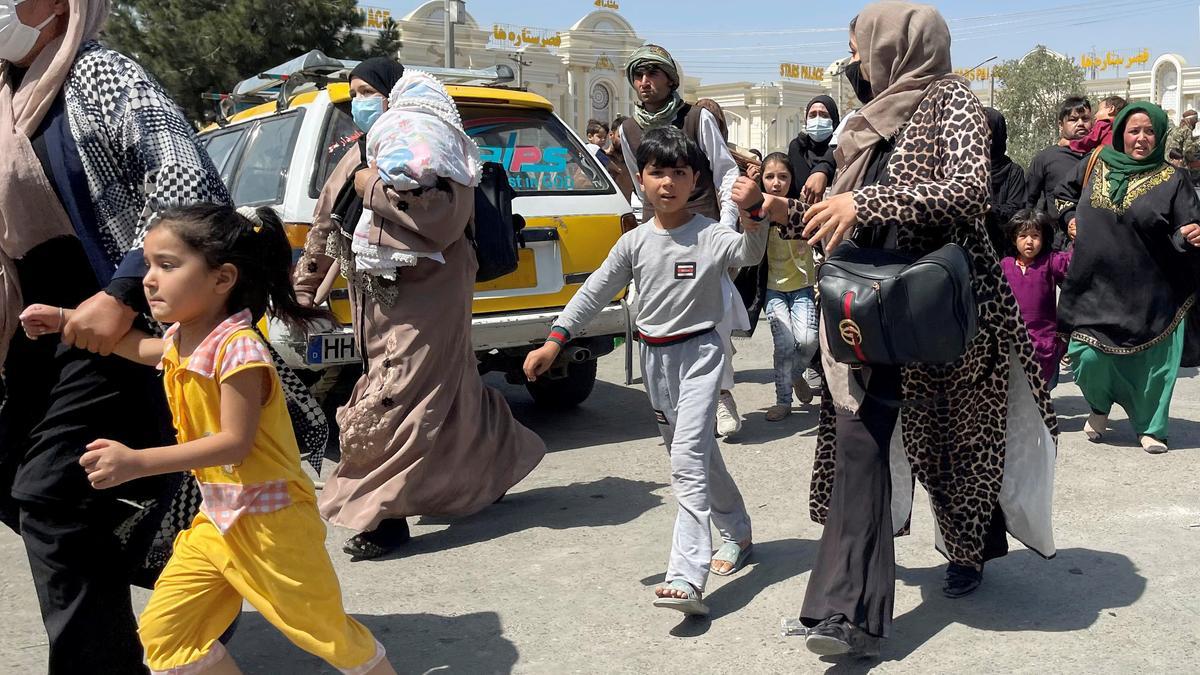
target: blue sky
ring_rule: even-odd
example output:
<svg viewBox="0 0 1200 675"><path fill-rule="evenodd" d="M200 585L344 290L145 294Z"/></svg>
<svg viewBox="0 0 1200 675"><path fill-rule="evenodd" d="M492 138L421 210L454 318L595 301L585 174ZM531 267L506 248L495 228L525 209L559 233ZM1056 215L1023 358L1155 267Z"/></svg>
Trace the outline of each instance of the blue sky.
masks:
<svg viewBox="0 0 1200 675"><path fill-rule="evenodd" d="M778 79L780 62L825 65L846 54L846 25L862 4L832 0L802 2L727 0L619 0L621 13L643 37L671 49L689 75L701 76L706 84L727 81L765 81ZM1039 43L1078 59L1080 54L1114 52L1128 58L1147 48L1152 59L1165 52L1181 53L1191 64L1200 64L1200 2L1173 0L1096 0L1087 3L1061 0L987 2L951 0L934 3L948 19L954 36L953 56L955 68L968 68L994 55L1004 59L1019 57ZM466 0L467 9L485 28L497 23L565 30L593 9L593 0ZM360 4L386 8L402 16L424 3L416 0L368 0Z"/></svg>

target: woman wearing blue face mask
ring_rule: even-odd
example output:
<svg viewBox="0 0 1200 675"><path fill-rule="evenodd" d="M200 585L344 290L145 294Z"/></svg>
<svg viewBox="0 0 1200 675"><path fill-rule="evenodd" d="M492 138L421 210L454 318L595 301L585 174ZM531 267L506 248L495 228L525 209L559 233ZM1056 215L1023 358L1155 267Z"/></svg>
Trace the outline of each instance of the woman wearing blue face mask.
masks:
<svg viewBox="0 0 1200 675"><path fill-rule="evenodd" d="M373 57L362 62L352 70L350 78L351 100L351 115L361 134L354 149L347 152L331 174L322 191L314 218L314 227L310 231L304 256L297 265L295 281L296 292L302 303L311 304L318 289L334 264L334 260L326 254L328 235L333 231L329 224L344 228L351 234L363 211L362 195L355 183L360 176L363 183L375 173L367 166L366 151L366 133L388 107L387 97L404 73L404 66L393 59L382 57Z"/></svg>
<svg viewBox="0 0 1200 675"><path fill-rule="evenodd" d="M790 144L788 154L790 161L796 172L795 183L800 189L800 196L807 204L813 204L823 199L827 187L831 184L836 168L831 140L833 133L840 121L838 106L830 96L820 95L811 100L805 111L804 128Z"/></svg>

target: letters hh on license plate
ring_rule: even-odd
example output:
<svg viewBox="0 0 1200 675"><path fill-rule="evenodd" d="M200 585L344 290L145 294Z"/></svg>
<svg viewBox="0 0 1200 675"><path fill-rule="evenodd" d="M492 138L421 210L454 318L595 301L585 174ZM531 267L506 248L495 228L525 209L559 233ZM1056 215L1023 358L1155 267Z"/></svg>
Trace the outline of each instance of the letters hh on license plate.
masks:
<svg viewBox="0 0 1200 675"><path fill-rule="evenodd" d="M321 364L328 365L359 362L353 333L330 333L309 336L306 362L310 364Z"/></svg>

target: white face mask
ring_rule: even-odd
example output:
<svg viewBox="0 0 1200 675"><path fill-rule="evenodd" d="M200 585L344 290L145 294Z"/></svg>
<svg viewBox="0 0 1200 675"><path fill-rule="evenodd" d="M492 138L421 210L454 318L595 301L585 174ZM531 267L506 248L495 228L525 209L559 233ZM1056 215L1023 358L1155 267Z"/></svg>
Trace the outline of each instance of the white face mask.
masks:
<svg viewBox="0 0 1200 675"><path fill-rule="evenodd" d="M806 123L806 134L813 140L817 142L822 142L830 138L833 132L833 126L831 118L819 117L809 118Z"/></svg>
<svg viewBox="0 0 1200 675"><path fill-rule="evenodd" d="M0 60L11 62L19 62L25 59L33 49L41 34L42 30L57 17L53 14L36 27L29 26L22 23L17 15L16 6L25 0L0 0Z"/></svg>

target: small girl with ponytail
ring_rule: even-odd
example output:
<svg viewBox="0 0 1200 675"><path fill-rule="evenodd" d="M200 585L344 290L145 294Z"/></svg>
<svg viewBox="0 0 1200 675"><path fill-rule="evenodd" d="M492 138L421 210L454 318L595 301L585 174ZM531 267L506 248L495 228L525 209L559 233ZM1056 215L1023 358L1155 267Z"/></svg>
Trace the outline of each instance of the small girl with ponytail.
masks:
<svg viewBox="0 0 1200 675"><path fill-rule="evenodd" d="M119 342L115 352L124 358L161 368L178 441L176 446L135 450L103 438L90 443L79 461L95 489L108 489L139 477L189 470L199 483L204 503L192 526L177 537L172 554L141 617L139 631L149 667L156 673L240 673L218 639L238 616L244 599L297 645L348 674L394 674L380 645L364 626L346 614L334 569L325 548L325 527L316 509L314 485L303 471L281 384L268 349L253 325L266 313L299 326L321 318L325 312L298 304L290 279L291 251L280 220L271 208L250 209L204 204L165 211L146 236L143 248L148 268L143 284L153 318L170 326L161 339L133 330ZM25 331L32 337L59 331L70 310L33 304L20 315Z"/></svg>

